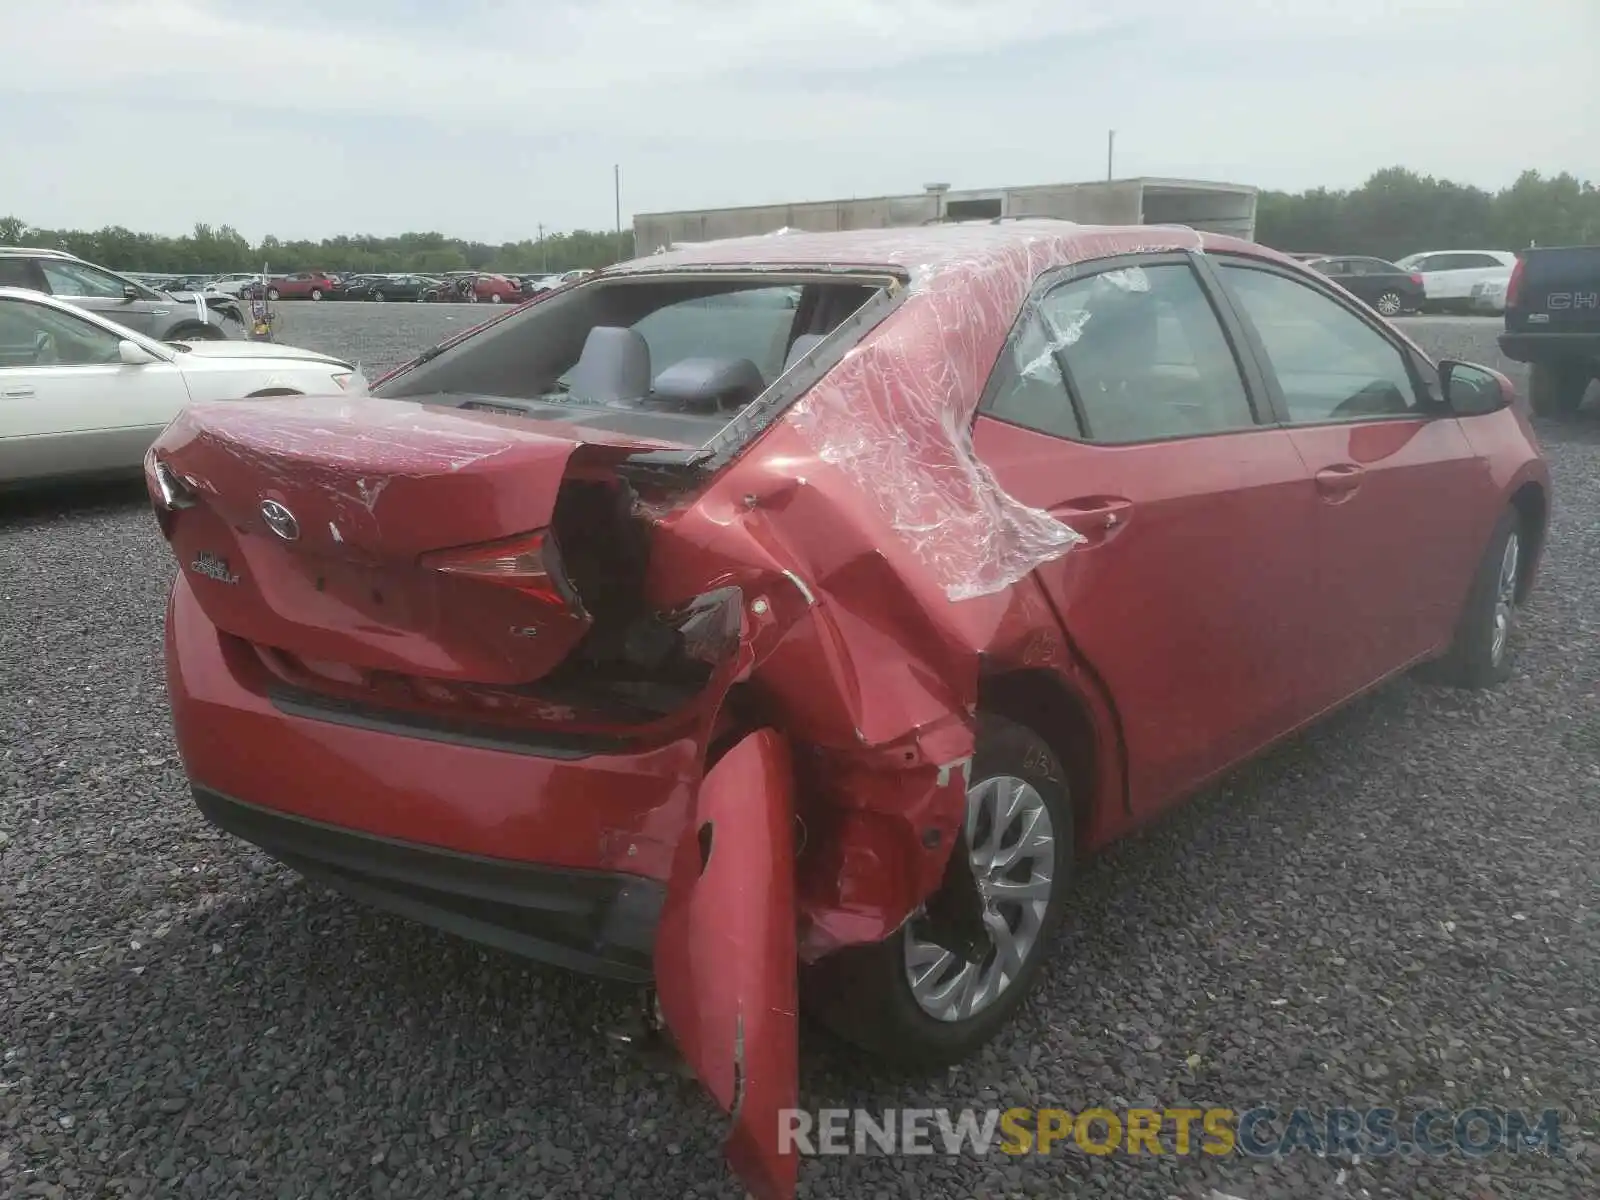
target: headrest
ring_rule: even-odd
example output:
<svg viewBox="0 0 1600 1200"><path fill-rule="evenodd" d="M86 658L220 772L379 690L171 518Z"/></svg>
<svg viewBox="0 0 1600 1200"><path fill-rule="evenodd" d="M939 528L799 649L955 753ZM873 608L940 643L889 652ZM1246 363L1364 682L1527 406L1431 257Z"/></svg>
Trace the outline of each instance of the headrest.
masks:
<svg viewBox="0 0 1600 1200"><path fill-rule="evenodd" d="M568 375L569 392L574 398L601 403L642 398L649 393L651 368L649 347L642 335L630 328L597 326L589 332L579 359Z"/></svg>

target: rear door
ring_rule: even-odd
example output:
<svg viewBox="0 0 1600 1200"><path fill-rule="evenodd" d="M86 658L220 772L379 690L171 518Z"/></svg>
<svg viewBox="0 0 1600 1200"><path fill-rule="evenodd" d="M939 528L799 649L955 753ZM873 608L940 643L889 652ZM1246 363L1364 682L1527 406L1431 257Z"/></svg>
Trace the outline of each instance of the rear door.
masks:
<svg viewBox="0 0 1600 1200"><path fill-rule="evenodd" d="M1476 457L1458 424L1434 399L1425 372L1433 370L1379 321L1301 273L1256 259L1218 254L1208 261L1232 299L1265 373L1272 402L1314 481L1317 582L1308 612L1311 622L1306 677L1322 710L1437 649L1447 640L1479 553L1474 515L1483 511L1493 484L1484 462Z"/></svg>
<svg viewBox="0 0 1600 1200"><path fill-rule="evenodd" d="M101 327L46 304L0 297L0 479L20 479L136 466L153 438L190 398L180 372L168 361L135 366L119 362L119 337Z"/></svg>
<svg viewBox="0 0 1600 1200"><path fill-rule="evenodd" d="M85 263L47 258L38 260L38 265L46 280L51 294L142 333L154 336L167 325L179 302ZM136 296L130 299L126 293L131 286Z"/></svg>
<svg viewBox="0 0 1600 1200"><path fill-rule="evenodd" d="M976 451L1013 497L1056 514L1088 540L1037 571L1073 644L1106 683L1120 715L1127 746L1130 804L1144 811L1164 804L1297 724L1306 713L1301 681L1315 564L1310 547L1313 501L1308 473L1287 434L1273 427L1254 363L1237 351L1236 332L1215 306L1210 284L1188 255L1173 254L1086 264L1042 282L988 388L975 429Z"/></svg>

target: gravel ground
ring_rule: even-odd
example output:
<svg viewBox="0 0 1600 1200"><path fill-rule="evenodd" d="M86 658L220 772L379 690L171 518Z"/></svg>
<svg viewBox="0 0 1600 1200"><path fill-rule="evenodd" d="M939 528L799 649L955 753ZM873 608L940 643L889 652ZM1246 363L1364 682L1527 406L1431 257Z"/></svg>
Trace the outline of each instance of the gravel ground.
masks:
<svg viewBox="0 0 1600 1200"><path fill-rule="evenodd" d="M213 833L193 810L168 731L159 638L171 561L135 488L9 500L0 548L0 1196L384 1197L737 1196L716 1150L721 1125L697 1087L664 1058L617 1053L598 1030L630 1011L630 992L490 954L307 885L243 844ZM1040 1159L830 1157L802 1168L806 1196L956 1196L1281 1197L1599 1197L1600 981L1600 651L1593 600L1600 590L1600 419L1544 429L1559 500L1543 581L1521 627L1516 678L1495 693L1468 696L1401 681L1272 754L1087 867L1052 967L1018 1025L979 1058L934 1080L882 1073L808 1032L801 1102L812 1107L1177 1104L1563 1108L1568 1156L1421 1161L1092 1159L1075 1150ZM484 313L473 308L284 305L283 339L341 350L379 371ZM1496 362L1493 322L1434 319L1407 322L1432 352Z"/></svg>

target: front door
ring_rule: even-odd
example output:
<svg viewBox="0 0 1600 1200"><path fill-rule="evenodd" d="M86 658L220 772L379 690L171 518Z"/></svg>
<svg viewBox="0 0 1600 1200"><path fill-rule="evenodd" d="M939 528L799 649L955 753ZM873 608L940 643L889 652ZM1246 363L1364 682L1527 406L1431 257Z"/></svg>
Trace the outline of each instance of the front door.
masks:
<svg viewBox="0 0 1600 1200"><path fill-rule="evenodd" d="M1306 470L1287 433L1272 427L1253 362L1236 352L1236 332L1219 315L1206 281L1188 256L1172 254L1084 265L1044 284L990 383L975 429L975 449L1008 493L1073 525L1087 540L1036 572L1055 605L1068 638L1105 684L1118 711L1127 748L1130 804L1138 811L1161 806L1295 726L1306 714L1301 679L1314 570L1310 547L1313 499Z"/></svg>
<svg viewBox="0 0 1600 1200"><path fill-rule="evenodd" d="M73 260L44 258L37 260L52 295L138 332L153 336L166 326L180 302L140 286L86 263Z"/></svg>
<svg viewBox="0 0 1600 1200"><path fill-rule="evenodd" d="M15 480L136 467L154 437L190 399L180 371L170 362L124 365L119 358L120 338L106 329L41 302L0 297L0 480Z"/></svg>
<svg viewBox="0 0 1600 1200"><path fill-rule="evenodd" d="M1315 484L1315 542L1318 573L1307 675L1321 709L1338 702L1438 648L1448 639L1481 547L1473 514L1481 513L1494 484L1453 417L1431 398L1416 357L1382 324L1329 292L1261 260L1214 256L1211 260L1261 356L1270 394Z"/></svg>

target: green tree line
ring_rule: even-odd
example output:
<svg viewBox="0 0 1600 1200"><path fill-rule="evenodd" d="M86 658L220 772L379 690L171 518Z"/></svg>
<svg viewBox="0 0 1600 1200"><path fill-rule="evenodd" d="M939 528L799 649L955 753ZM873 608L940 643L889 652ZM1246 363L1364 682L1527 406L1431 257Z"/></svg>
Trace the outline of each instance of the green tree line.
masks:
<svg viewBox="0 0 1600 1200"><path fill-rule="evenodd" d="M1377 172L1360 187L1352 190L1315 189L1299 193L1263 191L1258 198L1257 240L1280 250L1372 255L1392 259L1423 250L1468 248L1519 250L1534 245L1600 244L1600 188L1565 172L1551 177L1527 170L1510 186L1494 192L1393 167Z"/></svg>
<svg viewBox="0 0 1600 1200"><path fill-rule="evenodd" d="M283 241L270 235L254 245L229 225L197 224L191 234L175 237L137 232L115 226L89 231L33 227L17 217L0 218L0 244L61 249L109 268L126 271L189 274L259 271L265 264L273 273L312 270L375 272L477 270L516 273L553 273L582 268L598 268L633 256L632 233L579 230L498 245L452 238L436 232L408 233L394 237L342 236L325 239Z"/></svg>
<svg viewBox="0 0 1600 1200"><path fill-rule="evenodd" d="M1600 189L1567 173L1550 176L1527 170L1510 186L1494 192L1393 167L1382 170L1353 190L1263 191L1258 199L1257 238L1263 243L1287 251L1369 254L1394 258L1419 250L1455 248L1520 249L1531 245L1600 244ZM140 233L119 227L82 231L31 227L17 217L0 218L0 244L59 248L114 269L189 274L260 270L264 264L277 273L301 270L439 272L464 269L527 273L601 267L633 256L633 233L580 230L496 245L453 238L434 232L285 241L269 236L254 245L230 226L196 225L191 234L179 237Z"/></svg>

